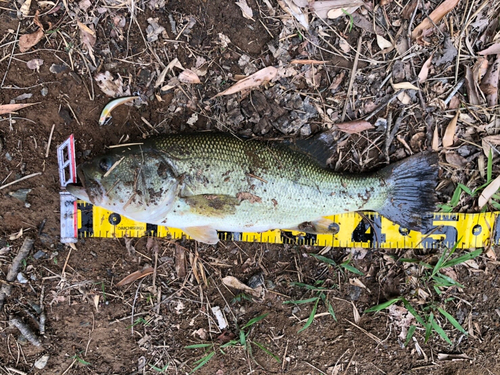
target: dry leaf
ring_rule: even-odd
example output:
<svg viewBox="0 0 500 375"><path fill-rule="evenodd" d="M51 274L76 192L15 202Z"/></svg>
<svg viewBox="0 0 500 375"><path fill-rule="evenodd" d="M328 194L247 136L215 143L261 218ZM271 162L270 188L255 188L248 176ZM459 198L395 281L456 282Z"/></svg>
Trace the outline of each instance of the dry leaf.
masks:
<svg viewBox="0 0 500 375"><path fill-rule="evenodd" d="M438 151L439 149L439 139L438 128L439 127L435 126L434 133L433 132L432 146L432 150L434 151Z"/></svg>
<svg viewBox="0 0 500 375"><path fill-rule="evenodd" d="M483 78L481 83L480 88L486 95L488 104L490 107L494 107L497 103L498 87L499 76L500 58L500 54L499 54L493 64L492 64Z"/></svg>
<svg viewBox="0 0 500 375"><path fill-rule="evenodd" d="M242 13L243 17L244 17L253 21L254 21L253 16L253 12L251 8L248 5L246 1L247 0L238 0L236 3L237 6L241 8Z"/></svg>
<svg viewBox="0 0 500 375"><path fill-rule="evenodd" d="M457 111L456 115L454 117L450 122L447 127L445 133L443 137L442 142L444 148L450 147L452 146L454 142L454 138L456 130L457 123L460 112L461 111Z"/></svg>
<svg viewBox="0 0 500 375"><path fill-rule="evenodd" d="M12 241L19 239L21 236L22 238L23 233L23 229L22 227L18 233L11 234L9 237L9 240Z"/></svg>
<svg viewBox="0 0 500 375"><path fill-rule="evenodd" d="M324 64L328 63L330 61L313 60L309 59L305 59L303 60L293 60L289 63L292 64L309 64L313 65Z"/></svg>
<svg viewBox="0 0 500 375"><path fill-rule="evenodd" d="M99 305L100 295L97 294L93 296L93 302L97 312L99 311Z"/></svg>
<svg viewBox="0 0 500 375"><path fill-rule="evenodd" d="M419 90L418 87L415 86L409 82L401 82L399 83L393 83L392 85L394 90L405 89Z"/></svg>
<svg viewBox="0 0 500 375"><path fill-rule="evenodd" d="M404 91L403 91L399 93L397 97L401 102L401 103L406 105L411 103L412 101L410 96Z"/></svg>
<svg viewBox="0 0 500 375"><path fill-rule="evenodd" d="M361 132L365 130L373 129L374 127L369 122L362 120L355 120L355 121L338 124L334 125L341 131L350 134L355 134Z"/></svg>
<svg viewBox="0 0 500 375"><path fill-rule="evenodd" d="M353 309L353 314L354 320L356 324L360 324L359 323L361 319L360 315L354 303L354 302L351 301L351 302Z"/></svg>
<svg viewBox="0 0 500 375"><path fill-rule="evenodd" d="M12 113L23 108L24 108L40 103L25 103L23 104L8 104L0 105L0 115L10 113Z"/></svg>
<svg viewBox="0 0 500 375"><path fill-rule="evenodd" d="M391 42L379 35L376 35L376 37L377 43L380 49L382 50L393 47L393 45Z"/></svg>
<svg viewBox="0 0 500 375"><path fill-rule="evenodd" d="M435 24L436 24L458 4L459 0L446 0L442 3L427 17L414 29L411 35L413 39L420 37L423 32L428 29L433 28Z"/></svg>
<svg viewBox="0 0 500 375"><path fill-rule="evenodd" d="M26 62L27 67L32 70L36 70L39 71L40 66L42 66L44 62L44 60L36 58Z"/></svg>
<svg viewBox="0 0 500 375"><path fill-rule="evenodd" d="M457 153L453 151L447 151L445 154L445 158L447 163L457 168L464 168L467 164L467 160L463 157L461 156Z"/></svg>
<svg viewBox="0 0 500 375"><path fill-rule="evenodd" d="M130 91L127 87L127 90L124 90L123 85L123 81L121 77L114 79L110 72L106 71L105 73L100 73L95 76L95 79L100 89L107 95L111 97L117 97L130 96Z"/></svg>
<svg viewBox="0 0 500 375"><path fill-rule="evenodd" d="M356 7L351 7L344 9L345 8L337 9L330 9L327 13L327 18L330 19L335 19L340 17L345 16L348 14L352 14L360 7L358 6L354 6Z"/></svg>
<svg viewBox="0 0 500 375"><path fill-rule="evenodd" d="M351 47L350 45L344 38L340 37L338 42L339 46L342 50L343 52L347 54L348 53L351 51Z"/></svg>
<svg viewBox="0 0 500 375"><path fill-rule="evenodd" d="M350 1L342 0L328 0L324 1L316 1L310 2L310 8L311 12L316 14L319 17L324 19L327 18L333 19L346 14L342 12L343 8L347 13L352 14L359 6L363 5L363 2L359 0ZM351 9L355 9L352 12Z"/></svg>
<svg viewBox="0 0 500 375"><path fill-rule="evenodd" d="M92 4L90 0L80 0L78 6L79 4L79 8L85 12L92 6Z"/></svg>
<svg viewBox="0 0 500 375"><path fill-rule="evenodd" d="M426 60L422 66L420 73L418 75L419 81L420 83L425 81L427 79L429 72L433 56L433 54L431 54L429 58Z"/></svg>
<svg viewBox="0 0 500 375"><path fill-rule="evenodd" d="M175 252L175 268L177 275L178 278L183 279L186 275L187 274L186 267L186 249L181 246L177 244L176 243Z"/></svg>
<svg viewBox="0 0 500 375"><path fill-rule="evenodd" d="M38 30L33 33L20 36L19 41L19 49L21 53L28 51L31 47L35 46L43 37L44 33L43 29L39 28Z"/></svg>
<svg viewBox="0 0 500 375"><path fill-rule="evenodd" d="M499 190L500 186L500 176L499 176L489 184L482 192L479 198L478 203L480 209L482 209L487 203L492 196Z"/></svg>
<svg viewBox="0 0 500 375"><path fill-rule="evenodd" d="M492 135L494 136L490 136L484 137L482 139L482 145L483 151L486 157L490 157L489 156L492 146L496 146L500 145L500 135Z"/></svg>
<svg viewBox="0 0 500 375"><path fill-rule="evenodd" d="M226 90L214 96L214 98L220 96L233 94L241 91L247 89L251 89L257 87L270 81L276 77L278 70L274 67L270 66L262 69L251 75L237 82L237 83Z"/></svg>
<svg viewBox="0 0 500 375"><path fill-rule="evenodd" d="M182 65L179 61L177 57L176 57L163 69L155 83L155 88L156 88L163 84L164 81L167 73L175 67L180 68L178 69L184 70L183 66Z"/></svg>
<svg viewBox="0 0 500 375"><path fill-rule="evenodd" d="M478 58L472 69L473 73L474 80L479 83L485 75L488 69L489 64L488 59L487 57L482 57Z"/></svg>
<svg viewBox="0 0 500 375"><path fill-rule="evenodd" d="M154 271L153 267L148 267L148 268L138 271L136 271L122 279L122 280L115 285L118 287L122 286L133 282L139 279L149 275L153 273Z"/></svg>
<svg viewBox="0 0 500 375"><path fill-rule="evenodd" d="M307 30L309 30L309 23L307 14L306 14L291 0L277 0L279 5L283 10L291 15Z"/></svg>
<svg viewBox="0 0 500 375"><path fill-rule="evenodd" d="M471 68L468 66L466 66L465 79L465 81L467 92L469 99L469 103L473 105L477 105L480 104L480 99L479 95L476 81L473 76L473 72Z"/></svg>
<svg viewBox="0 0 500 375"><path fill-rule="evenodd" d="M496 43L485 49L481 51L477 53L480 55L487 55L500 54L500 43Z"/></svg>
<svg viewBox="0 0 500 375"><path fill-rule="evenodd" d="M96 64L95 57L93 51L93 46L95 45L96 41L96 35L95 31L91 29L87 26L79 21L77 21L77 25L79 26L80 30L80 35L82 43L86 46L90 56L95 66Z"/></svg>
<svg viewBox="0 0 500 375"><path fill-rule="evenodd" d="M23 4L20 9L21 14L25 17L27 17L28 16L31 5L31 0L26 0Z"/></svg>
<svg viewBox="0 0 500 375"><path fill-rule="evenodd" d="M240 290L244 291L256 297L260 297L260 292L257 290L255 290L245 284L241 282L236 278L232 276L227 276L222 279L223 283L227 286Z"/></svg>
<svg viewBox="0 0 500 375"><path fill-rule="evenodd" d="M197 84L201 83L200 79L199 79L198 75L191 70L187 69L184 70L184 71L179 74L178 78L180 82L193 84Z"/></svg>

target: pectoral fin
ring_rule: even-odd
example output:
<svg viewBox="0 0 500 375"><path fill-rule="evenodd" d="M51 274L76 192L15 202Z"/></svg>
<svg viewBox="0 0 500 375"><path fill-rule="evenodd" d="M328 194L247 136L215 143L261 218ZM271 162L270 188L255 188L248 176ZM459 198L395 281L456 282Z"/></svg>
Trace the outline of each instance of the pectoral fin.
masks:
<svg viewBox="0 0 500 375"><path fill-rule="evenodd" d="M184 228L183 231L192 238L197 241L209 244L216 244L219 240L218 235L216 230L209 226L202 226L198 227L192 227Z"/></svg>
<svg viewBox="0 0 500 375"><path fill-rule="evenodd" d="M316 220L301 223L295 227L288 229L291 230L299 231L313 234L328 234L334 232L330 227L332 221L323 217Z"/></svg>

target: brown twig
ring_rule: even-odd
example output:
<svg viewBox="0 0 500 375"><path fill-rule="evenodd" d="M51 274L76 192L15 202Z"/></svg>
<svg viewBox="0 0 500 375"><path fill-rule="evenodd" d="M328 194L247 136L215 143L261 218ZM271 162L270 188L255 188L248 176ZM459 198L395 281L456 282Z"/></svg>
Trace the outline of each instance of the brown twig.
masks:
<svg viewBox="0 0 500 375"><path fill-rule="evenodd" d="M356 75L359 58L360 52L362 45L362 36L360 36L358 40L358 43L355 57L352 69L351 75L347 92L346 96L346 100L344 106L341 118L341 122L343 122L345 118L346 113L349 100L350 93L351 93L355 78Z"/></svg>
<svg viewBox="0 0 500 375"><path fill-rule="evenodd" d="M16 180L1 186L0 185L0 190L1 190L7 187L24 180L37 176L42 174L42 172L38 172L28 175Z"/></svg>
<svg viewBox="0 0 500 375"><path fill-rule="evenodd" d="M40 341L34 332L24 323L18 318L13 316L11 316L9 320L9 324L17 328L22 335L30 342L35 346L39 347L41 346L41 342Z"/></svg>
<svg viewBox="0 0 500 375"><path fill-rule="evenodd" d="M31 250L34 244L34 240L28 237L24 241L18 253L14 259L10 268L7 274L6 279L7 283L3 284L0 290L0 310L2 309L6 297L10 296L12 291L12 287L11 283L16 279L20 265L23 260L28 254Z"/></svg>

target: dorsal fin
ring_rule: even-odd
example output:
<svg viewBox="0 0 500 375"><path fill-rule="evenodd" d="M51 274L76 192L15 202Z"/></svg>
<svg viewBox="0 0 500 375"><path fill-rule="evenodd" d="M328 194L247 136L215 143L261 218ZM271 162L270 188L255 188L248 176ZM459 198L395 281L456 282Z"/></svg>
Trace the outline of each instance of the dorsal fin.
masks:
<svg viewBox="0 0 500 375"><path fill-rule="evenodd" d="M286 140L284 143L293 150L306 155L313 159L322 167L326 168L328 164L328 161L335 152L337 142L334 138L333 131L331 130L324 131L326 132L319 133L307 139L302 139Z"/></svg>

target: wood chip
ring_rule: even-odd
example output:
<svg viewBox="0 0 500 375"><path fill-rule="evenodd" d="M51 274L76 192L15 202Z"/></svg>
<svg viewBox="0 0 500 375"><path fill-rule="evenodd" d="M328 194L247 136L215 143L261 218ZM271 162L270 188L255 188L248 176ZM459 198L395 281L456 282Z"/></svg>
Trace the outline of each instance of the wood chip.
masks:
<svg viewBox="0 0 500 375"><path fill-rule="evenodd" d="M225 285L235 289L241 290L250 294L256 297L260 297L260 292L257 290L255 290L240 281L236 278L232 276L227 276L222 279L222 281Z"/></svg>
<svg viewBox="0 0 500 375"><path fill-rule="evenodd" d="M147 276L152 274L154 271L153 267L149 267L147 268L142 270L136 271L129 275L124 278L119 282L115 285L118 287L129 284L139 279Z"/></svg>
<svg viewBox="0 0 500 375"><path fill-rule="evenodd" d="M452 146L454 142L454 138L456 130L458 118L461 111L457 111L456 115L454 117L450 122L447 127L442 141L444 149L445 148L450 147Z"/></svg>
<svg viewBox="0 0 500 375"><path fill-rule="evenodd" d="M500 186L500 176L499 176L489 184L482 192L480 196L478 201L478 205L480 209L484 207L492 196L499 190Z"/></svg>
<svg viewBox="0 0 500 375"><path fill-rule="evenodd" d="M342 123L340 124L335 124L335 127L339 130L345 133L352 134L360 133L361 132L365 130L373 129L374 127L372 124L366 121L362 120L357 120L355 121Z"/></svg>
<svg viewBox="0 0 500 375"><path fill-rule="evenodd" d="M251 75L237 82L237 83L226 90L214 96L214 98L225 95L229 95L245 90L255 88L267 83L276 77L278 70L274 67L270 66L262 69Z"/></svg>
<svg viewBox="0 0 500 375"><path fill-rule="evenodd" d="M0 105L0 115L4 114L13 113L19 110L33 105L40 104L39 102L35 103L28 103L10 104L6 104Z"/></svg>
<svg viewBox="0 0 500 375"><path fill-rule="evenodd" d="M427 79L429 72L433 56L433 54L431 54L431 56L426 60L422 66L420 73L418 74L419 82L421 83L425 81Z"/></svg>
<svg viewBox="0 0 500 375"><path fill-rule="evenodd" d="M427 17L414 29L411 35L413 39L420 37L425 30L433 28L435 24L436 24L458 4L459 0L446 0L442 3Z"/></svg>

